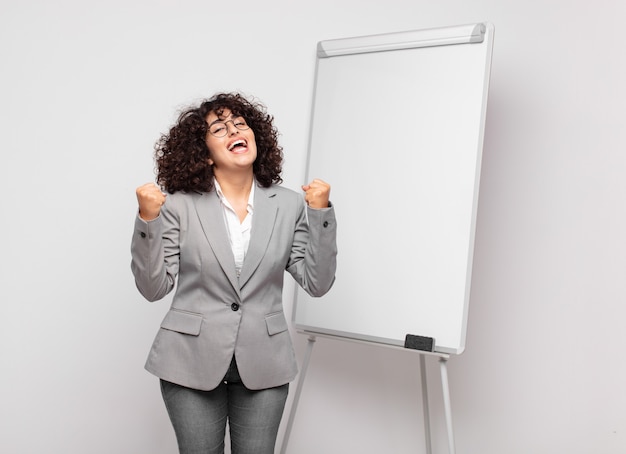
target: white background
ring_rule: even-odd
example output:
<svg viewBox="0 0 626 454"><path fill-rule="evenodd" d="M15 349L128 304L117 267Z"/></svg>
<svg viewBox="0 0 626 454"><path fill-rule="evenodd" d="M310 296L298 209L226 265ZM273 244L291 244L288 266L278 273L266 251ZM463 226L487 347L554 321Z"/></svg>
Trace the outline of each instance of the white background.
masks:
<svg viewBox="0 0 626 454"><path fill-rule="evenodd" d="M620 1L540 0L505 2L494 0L372 0L296 2L282 0L225 2L209 1L110 1L106 2L3 0L0 6L0 182L2 186L0 338L0 452L12 453L166 454L175 452L175 441L154 378L141 368L168 301L146 304L135 289L129 268L129 245L135 211L134 187L153 178L152 145L174 120L178 108L221 90L238 90L257 96L274 113L286 154L285 185L297 189L303 179L317 40L489 21L496 27L485 141L473 287L466 352L450 361L450 382L458 454L623 453L626 448L625 335L626 298L626 152L626 56L623 39L626 4ZM416 357L403 352L321 339L315 347L289 446L292 454L424 452ZM429 361L436 452L446 453L437 365ZM384 180L364 175L362 192L384 190ZM294 332L300 360L307 340ZM287 313L290 317L292 285L285 289Z"/></svg>

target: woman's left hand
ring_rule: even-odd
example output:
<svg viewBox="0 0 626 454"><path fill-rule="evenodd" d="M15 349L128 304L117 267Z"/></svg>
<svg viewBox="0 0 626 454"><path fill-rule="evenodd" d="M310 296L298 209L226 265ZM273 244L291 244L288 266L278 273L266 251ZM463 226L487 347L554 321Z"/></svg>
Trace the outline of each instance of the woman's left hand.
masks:
<svg viewBox="0 0 626 454"><path fill-rule="evenodd" d="M327 208L329 205L330 185L327 183L319 179L315 179L308 184L301 187L305 192L305 200L309 207L316 209Z"/></svg>

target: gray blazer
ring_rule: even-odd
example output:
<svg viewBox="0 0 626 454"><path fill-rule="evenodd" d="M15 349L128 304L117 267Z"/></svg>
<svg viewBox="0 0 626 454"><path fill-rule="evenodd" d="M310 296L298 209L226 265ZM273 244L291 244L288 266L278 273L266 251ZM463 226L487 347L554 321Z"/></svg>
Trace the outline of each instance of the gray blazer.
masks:
<svg viewBox="0 0 626 454"><path fill-rule="evenodd" d="M168 195L159 217L147 223L137 216L131 247L132 258L131 267L138 290L149 301L159 300L176 288L170 309L162 322L151 349L145 366L148 371L162 379L200 390L212 390L223 380L234 354L244 384L251 389L262 389L282 385L294 379L297 373L297 364L282 304L284 270L288 271L302 288L312 296L322 296L332 287L336 268L336 223L333 207L317 210L307 208L302 195L274 184L271 188L256 187L250 245L239 277L237 275L221 205L217 193L177 193Z"/></svg>

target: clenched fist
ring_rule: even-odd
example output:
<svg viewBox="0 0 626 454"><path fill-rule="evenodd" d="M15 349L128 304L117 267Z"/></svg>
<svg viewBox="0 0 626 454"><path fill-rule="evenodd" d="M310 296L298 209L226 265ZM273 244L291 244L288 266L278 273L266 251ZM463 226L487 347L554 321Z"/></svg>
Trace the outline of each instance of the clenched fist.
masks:
<svg viewBox="0 0 626 454"><path fill-rule="evenodd" d="M158 217L162 206L165 202L166 196L155 183L148 183L141 186L136 189L136 194L139 205L139 216L146 221L152 220Z"/></svg>
<svg viewBox="0 0 626 454"><path fill-rule="evenodd" d="M303 185L302 188L305 192L305 200L309 206L309 207L317 209L323 208L327 208L329 205L330 185L327 183L319 179L315 179L307 185Z"/></svg>

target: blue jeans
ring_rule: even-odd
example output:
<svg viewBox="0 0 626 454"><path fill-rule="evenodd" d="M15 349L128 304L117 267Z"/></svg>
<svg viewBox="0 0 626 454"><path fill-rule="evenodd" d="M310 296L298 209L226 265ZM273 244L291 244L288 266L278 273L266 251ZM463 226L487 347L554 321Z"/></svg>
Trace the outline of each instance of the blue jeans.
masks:
<svg viewBox="0 0 626 454"><path fill-rule="evenodd" d="M210 391L196 390L161 380L161 389L165 404L176 435L180 454L224 454L226 420L230 425L231 454L274 454L276 439L288 392L289 384L263 390L249 390L242 384L234 359L223 382L215 389Z"/></svg>

